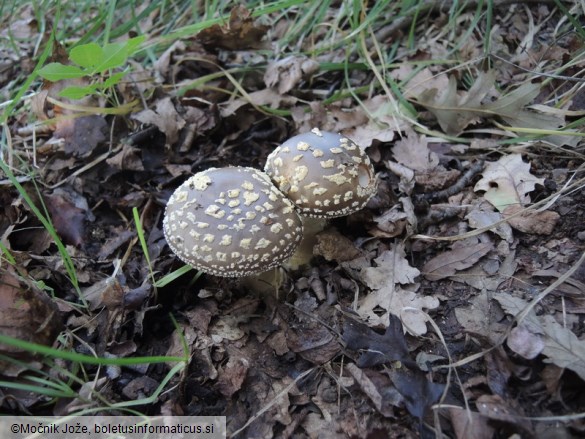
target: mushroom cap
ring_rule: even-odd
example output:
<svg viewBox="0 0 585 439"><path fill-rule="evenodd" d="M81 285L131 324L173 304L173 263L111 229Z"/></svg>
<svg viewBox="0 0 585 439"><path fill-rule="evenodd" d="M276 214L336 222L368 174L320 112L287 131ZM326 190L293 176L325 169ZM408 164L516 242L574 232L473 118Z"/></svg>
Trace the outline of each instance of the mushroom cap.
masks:
<svg viewBox="0 0 585 439"><path fill-rule="evenodd" d="M265 171L272 179L281 192L293 202L304 216L328 218L348 215L363 208L376 191L377 184L374 170L368 156L351 140L339 134L321 131L316 128L309 132L292 137L279 146L268 156Z"/></svg>
<svg viewBox="0 0 585 439"><path fill-rule="evenodd" d="M218 276L233 277L245 276L268 270L276 266L291 256L302 238L302 223L293 205L272 183L266 174L253 168L237 167L211 168L194 175L177 188L168 201L163 222L164 233L171 250L183 261L201 271Z"/></svg>

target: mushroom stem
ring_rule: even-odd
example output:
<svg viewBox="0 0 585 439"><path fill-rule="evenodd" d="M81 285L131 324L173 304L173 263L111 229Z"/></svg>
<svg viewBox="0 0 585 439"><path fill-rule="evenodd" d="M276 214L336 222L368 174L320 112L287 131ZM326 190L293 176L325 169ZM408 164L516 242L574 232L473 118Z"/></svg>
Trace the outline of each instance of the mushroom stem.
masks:
<svg viewBox="0 0 585 439"><path fill-rule="evenodd" d="M301 217L303 225L303 237L297 249L289 259L283 263L284 267L291 270L296 270L310 262L314 255L313 250L314 247L317 243L316 235L324 229L328 222L326 218L305 217Z"/></svg>

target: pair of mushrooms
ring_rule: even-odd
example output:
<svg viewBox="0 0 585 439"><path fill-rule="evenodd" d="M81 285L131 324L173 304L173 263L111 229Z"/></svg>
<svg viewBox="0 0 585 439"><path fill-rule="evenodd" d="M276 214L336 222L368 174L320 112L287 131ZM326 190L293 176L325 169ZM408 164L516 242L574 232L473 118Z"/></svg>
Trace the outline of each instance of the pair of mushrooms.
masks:
<svg viewBox="0 0 585 439"><path fill-rule="evenodd" d="M247 276L269 270L284 262L295 252L303 236L303 222L300 216L319 218L330 218L348 215L363 208L376 190L376 181L373 168L368 157L354 142L338 134L315 130L293 137L277 148L269 155L264 172L248 167L211 168L194 175L176 189L168 201L163 222L164 233L171 250L184 262L205 273L227 277Z"/></svg>

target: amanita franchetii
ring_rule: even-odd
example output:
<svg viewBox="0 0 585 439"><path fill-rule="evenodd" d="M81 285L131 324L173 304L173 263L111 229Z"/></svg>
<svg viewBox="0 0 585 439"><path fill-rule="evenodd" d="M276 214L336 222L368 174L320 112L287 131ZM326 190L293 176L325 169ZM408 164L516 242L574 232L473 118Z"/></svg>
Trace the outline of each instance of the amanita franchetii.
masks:
<svg viewBox="0 0 585 439"><path fill-rule="evenodd" d="M243 167L211 168L194 175L177 188L168 201L163 222L164 234L171 249L181 260L201 271L218 276L233 277L247 276L269 270L290 257L300 243L303 231L302 222L293 205L272 183L266 174L256 169Z"/></svg>
<svg viewBox="0 0 585 439"><path fill-rule="evenodd" d="M294 203L303 217L305 236L299 253L306 253L307 249L312 254L314 235L324 227L325 223L324 219L349 215L362 209L376 192L377 182L373 166L364 151L355 143L343 135L314 129L310 131L290 138L272 152L268 157L265 170L280 191ZM304 262L306 257L299 258Z"/></svg>

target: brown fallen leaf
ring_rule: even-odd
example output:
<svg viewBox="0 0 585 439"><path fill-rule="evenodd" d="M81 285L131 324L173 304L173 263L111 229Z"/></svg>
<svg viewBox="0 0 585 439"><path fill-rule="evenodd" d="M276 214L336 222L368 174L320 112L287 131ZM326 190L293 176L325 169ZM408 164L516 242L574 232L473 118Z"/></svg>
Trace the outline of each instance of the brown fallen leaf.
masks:
<svg viewBox="0 0 585 439"><path fill-rule="evenodd" d="M160 100L156 103L155 110L147 109L141 111L131 116L134 119L146 124L150 124L156 126L166 137L166 141L165 145L167 148L174 144L179 139L179 131L185 126L186 122L178 113L170 97L167 97Z"/></svg>
<svg viewBox="0 0 585 439"><path fill-rule="evenodd" d="M417 172L415 175L415 180L424 192L439 191L454 184L461 175L461 171L454 169L447 170L442 168L442 166L431 171L423 172Z"/></svg>
<svg viewBox="0 0 585 439"><path fill-rule="evenodd" d="M373 218L376 224L376 228L370 228L367 232L373 236L390 238L398 236L405 230L407 221L407 216L405 212L401 211L397 205L394 206L383 214Z"/></svg>
<svg viewBox="0 0 585 439"><path fill-rule="evenodd" d="M377 289L388 286L390 282L405 285L415 283L415 279L419 276L420 272L417 268L411 266L406 258L406 254L403 245L396 245L390 250L385 251L378 257L374 260L376 266L368 268L362 269L362 280L369 288Z"/></svg>
<svg viewBox="0 0 585 439"><path fill-rule="evenodd" d="M85 234L85 225L87 218L87 212L81 208L77 207L73 203L65 193L60 193L56 192L45 196L46 205L51 217L52 223L56 231L61 237L66 244L78 246L82 244Z"/></svg>
<svg viewBox="0 0 585 439"><path fill-rule="evenodd" d="M219 375L217 381L217 387L220 392L221 393L228 398L231 398L241 387L247 374L250 364L248 360L244 357L239 357L230 355L230 357L226 365L219 369Z"/></svg>
<svg viewBox="0 0 585 439"><path fill-rule="evenodd" d="M427 279L433 281L439 280L453 275L458 271L468 268L475 264L481 258L494 249L494 245L492 241L482 242L470 240L456 246L451 250L439 254L427 262L422 268L422 272Z"/></svg>
<svg viewBox="0 0 585 439"><path fill-rule="evenodd" d="M428 90L434 89L439 91L439 93L443 92L447 89L449 80L447 74L440 74L436 75L431 72L429 68L424 68L413 75L414 68L411 63L403 62L398 68L391 71L390 75L395 78L402 81L406 81L404 91L403 93L406 98L415 98Z"/></svg>
<svg viewBox="0 0 585 439"><path fill-rule="evenodd" d="M421 420L433 404L438 401L445 389L445 384L436 383L429 380L424 373L417 368L411 370L404 368L398 368L396 369L389 369L388 373L393 383L396 388L404 398L405 406L410 414Z"/></svg>
<svg viewBox="0 0 585 439"><path fill-rule="evenodd" d="M264 75L264 82L269 87L276 87L280 94L284 94L290 91L300 82L304 79L309 78L319 70L319 63L309 58L302 56L290 56L280 60L270 62Z"/></svg>
<svg viewBox="0 0 585 439"><path fill-rule="evenodd" d="M120 170L139 171L143 171L144 167L142 161L140 152L141 150L128 144L124 144L121 151L106 160L106 163L116 169Z"/></svg>
<svg viewBox="0 0 585 439"><path fill-rule="evenodd" d="M423 296L416 293L419 285L415 283L415 278L421 273L415 268L410 266L407 260L403 244L398 244L388 251L383 252L379 257L374 260L378 267L364 267L359 274L360 280L372 290L359 301L357 312L371 326L383 325L388 327L392 315L400 316L406 330L415 335L421 335L427 332L426 324L427 318L422 309L436 309L439 305L439 300L432 296Z"/></svg>
<svg viewBox="0 0 585 439"><path fill-rule="evenodd" d="M549 235L554 231L560 216L557 212L551 211L536 211L526 210L518 216L507 219L510 226L519 231L525 233L543 235ZM521 205L514 205L506 208L503 212L504 217L510 216L523 209Z"/></svg>
<svg viewBox="0 0 585 439"><path fill-rule="evenodd" d="M286 335L288 348L292 351L300 355L303 359L316 364L325 364L341 352L340 342L334 337L328 329L322 326L316 326L312 327L300 327L296 330L290 327Z"/></svg>
<svg viewBox="0 0 585 439"><path fill-rule="evenodd" d="M133 379L126 385L122 389L122 394L126 397L130 399L134 400L146 397L152 395L159 385L160 383L149 376L143 375Z"/></svg>
<svg viewBox="0 0 585 439"><path fill-rule="evenodd" d="M481 108L481 103L489 91L493 88L495 79L495 71L492 70L486 73L480 72L473 85L468 91L461 94L458 93L456 80L454 76L450 76L448 81L447 88L442 90L435 88L426 90L417 96L418 103L426 107L437 119L440 126L447 134L456 135L460 133L470 124L477 122L482 114L477 110Z"/></svg>
<svg viewBox="0 0 585 439"><path fill-rule="evenodd" d="M585 381L585 341L578 338L572 331L558 323L552 315L545 315L543 323L545 345L541 353L549 358L546 362L554 364L560 367L569 369L576 373L581 379Z"/></svg>
<svg viewBox="0 0 585 439"><path fill-rule="evenodd" d="M491 211L491 207L486 203L482 203L478 205L475 205L471 211L465 217L468 221L470 227L477 229L489 226L502 220L502 213ZM502 223L489 230L509 243L513 242L513 232L509 224L502 222Z"/></svg>
<svg viewBox="0 0 585 439"><path fill-rule="evenodd" d="M354 363L350 363L345 366L345 370L353 377L362 390L370 399L378 412L384 416L392 418L395 416L395 407L399 407L404 403L404 399L400 393L394 388L389 378L373 370L363 369L358 368Z"/></svg>
<svg viewBox="0 0 585 439"><path fill-rule="evenodd" d="M531 111L525 108L540 92L541 84L525 83L505 95L494 100L483 103L484 99L494 87L496 75L494 69L487 72L480 72L473 85L467 92L458 91L455 76L450 76L446 89L434 88L425 90L416 96L417 103L426 107L437 119L441 127L447 134L456 135L460 133L469 125L476 122L482 117L497 117L502 119L511 126L528 128L555 129L563 124L562 118L552 114L547 114Z"/></svg>
<svg viewBox="0 0 585 439"><path fill-rule="evenodd" d="M431 151L428 146L428 142L425 135L419 135L415 132L411 130L407 130L406 136L394 143L392 150L395 160L399 163L415 171L423 172L431 170L435 168L439 165L439 158L437 154Z"/></svg>
<svg viewBox="0 0 585 439"><path fill-rule="evenodd" d="M97 145L106 140L108 125L104 117L96 115L91 115L82 117L68 118L60 118L55 126L54 138L63 140L63 147L66 154L78 157L85 157L89 156Z"/></svg>
<svg viewBox="0 0 585 439"><path fill-rule="evenodd" d="M280 108L289 106L297 102L297 98L286 95L282 95L269 88L256 91L247 94L246 98L239 98L231 100L224 106L220 107L220 113L222 117L228 117L234 114L237 110L246 105L261 106L268 106L271 108Z"/></svg>
<svg viewBox="0 0 585 439"><path fill-rule="evenodd" d="M259 49L266 48L267 44L261 40L266 34L268 27L263 25L256 25L250 11L244 5L238 5L232 9L228 23L222 24L216 24L204 29L197 34L196 39L207 48L213 50L220 48L230 50L253 49Z"/></svg>
<svg viewBox="0 0 585 439"><path fill-rule="evenodd" d="M25 341L43 345L51 345L62 328L61 316L55 303L42 291L33 284L19 278L12 267L8 266L0 272L0 334ZM25 361L29 361L37 357L37 355L17 347L0 343L0 354L6 355ZM0 361L0 374L8 375L15 371L13 364Z"/></svg>

